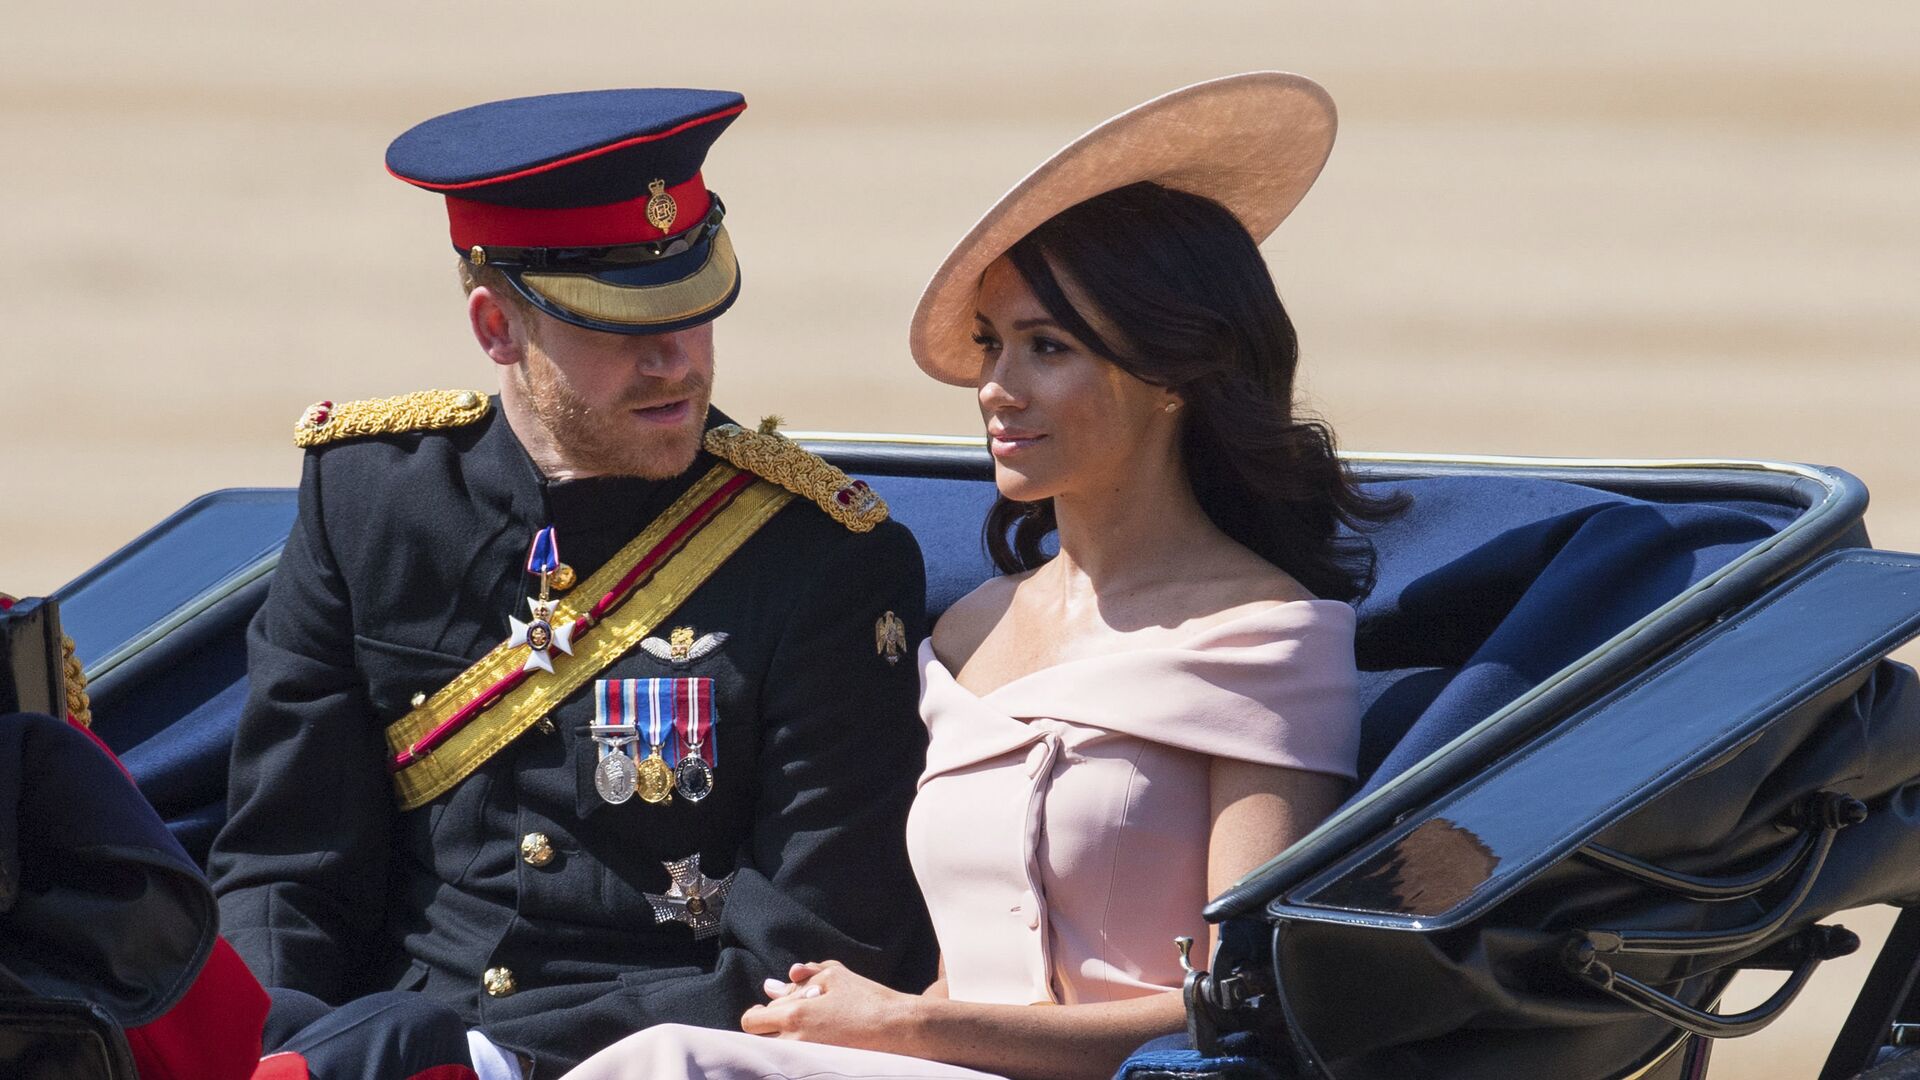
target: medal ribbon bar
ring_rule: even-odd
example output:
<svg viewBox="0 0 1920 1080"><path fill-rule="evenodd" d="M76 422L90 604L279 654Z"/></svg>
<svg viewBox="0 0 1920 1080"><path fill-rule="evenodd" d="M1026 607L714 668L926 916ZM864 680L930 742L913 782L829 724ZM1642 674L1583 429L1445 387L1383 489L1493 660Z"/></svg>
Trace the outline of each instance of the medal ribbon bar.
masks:
<svg viewBox="0 0 1920 1080"><path fill-rule="evenodd" d="M675 713L675 684L686 680L667 678L648 678L640 681L644 685L646 703L644 707L649 753L657 748L666 765L670 767L678 763L679 749L676 737L677 729Z"/></svg>
<svg viewBox="0 0 1920 1080"><path fill-rule="evenodd" d="M710 765L715 761L713 683L712 678L697 677L666 680L676 683L674 698L674 720L680 755L698 755Z"/></svg>

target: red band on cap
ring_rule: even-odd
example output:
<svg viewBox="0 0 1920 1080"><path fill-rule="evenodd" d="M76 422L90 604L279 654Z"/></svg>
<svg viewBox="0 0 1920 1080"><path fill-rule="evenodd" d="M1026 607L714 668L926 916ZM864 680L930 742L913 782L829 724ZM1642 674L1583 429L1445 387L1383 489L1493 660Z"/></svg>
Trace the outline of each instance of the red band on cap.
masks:
<svg viewBox="0 0 1920 1080"><path fill-rule="evenodd" d="M675 202L675 216L665 232L650 223L646 209L655 196L649 193L630 200L595 206L564 209L531 209L495 205L447 195L446 199L453 245L463 253L475 246L500 245L519 247L603 247L652 241L678 234L699 223L710 210L711 198L698 172L691 179L663 190Z"/></svg>

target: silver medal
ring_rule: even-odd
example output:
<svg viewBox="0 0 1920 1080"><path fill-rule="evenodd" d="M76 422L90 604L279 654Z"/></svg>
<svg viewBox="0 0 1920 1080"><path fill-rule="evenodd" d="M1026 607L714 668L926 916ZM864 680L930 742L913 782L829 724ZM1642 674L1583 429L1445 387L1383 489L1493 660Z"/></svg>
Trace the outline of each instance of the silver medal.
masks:
<svg viewBox="0 0 1920 1080"><path fill-rule="evenodd" d="M617 805L627 801L635 794L637 783L637 768L624 746L603 754L594 772L594 782L596 790L607 803Z"/></svg>
<svg viewBox="0 0 1920 1080"><path fill-rule="evenodd" d="M677 793L683 798L691 802L698 802L711 793L713 786L713 770L702 758L693 752L680 759L675 769L675 785Z"/></svg>

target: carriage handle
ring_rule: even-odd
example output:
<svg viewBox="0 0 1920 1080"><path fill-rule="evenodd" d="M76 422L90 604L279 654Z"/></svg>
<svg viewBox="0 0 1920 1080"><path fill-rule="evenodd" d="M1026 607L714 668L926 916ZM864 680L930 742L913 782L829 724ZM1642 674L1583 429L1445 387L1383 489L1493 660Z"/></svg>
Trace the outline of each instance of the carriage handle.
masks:
<svg viewBox="0 0 1920 1080"><path fill-rule="evenodd" d="M1813 925L1787 941L1802 958L1783 985L1761 1004L1738 1014L1722 1014L1695 1008L1643 982L1615 971L1590 950L1570 948L1567 959L1575 974L1592 986L1679 1029L1710 1038L1731 1038L1755 1033L1776 1020L1797 997L1817 967L1826 960L1850 954L1860 946L1858 936L1838 925Z"/></svg>
<svg viewBox="0 0 1920 1080"><path fill-rule="evenodd" d="M1574 949L1601 954L1647 954L1695 956L1730 952L1757 945L1779 931L1792 917L1814 887L1839 830L1865 820L1868 810L1861 801L1840 793L1821 791L1810 796L1796 813L1812 840L1805 855L1793 861L1802 863L1799 879L1784 901L1754 921L1729 929L1698 931L1599 929L1574 932Z"/></svg>
<svg viewBox="0 0 1920 1080"><path fill-rule="evenodd" d="M1783 877L1811 853L1819 835L1819 830L1802 827L1797 838L1764 864L1748 872L1718 877L1694 875L1660 866L1602 845L1589 844L1576 851L1576 856L1596 866L1650 887L1662 889L1699 902L1717 902L1740 899L1754 895Z"/></svg>

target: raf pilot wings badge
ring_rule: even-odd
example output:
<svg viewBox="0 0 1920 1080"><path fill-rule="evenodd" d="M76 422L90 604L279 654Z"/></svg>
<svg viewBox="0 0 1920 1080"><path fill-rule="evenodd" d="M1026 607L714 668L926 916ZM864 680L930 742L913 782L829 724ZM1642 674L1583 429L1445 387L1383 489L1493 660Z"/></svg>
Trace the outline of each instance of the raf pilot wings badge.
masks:
<svg viewBox="0 0 1920 1080"><path fill-rule="evenodd" d="M646 653L656 659L679 667L703 659L719 648L730 636L725 632L711 632L696 638L694 629L690 627L679 627L672 630L667 640L652 636L642 640L641 647Z"/></svg>

